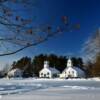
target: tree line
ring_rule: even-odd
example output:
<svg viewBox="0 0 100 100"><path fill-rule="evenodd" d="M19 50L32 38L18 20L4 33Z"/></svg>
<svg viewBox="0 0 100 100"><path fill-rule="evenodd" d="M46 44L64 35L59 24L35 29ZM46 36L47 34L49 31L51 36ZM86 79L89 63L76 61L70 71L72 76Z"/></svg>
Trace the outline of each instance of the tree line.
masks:
<svg viewBox="0 0 100 100"><path fill-rule="evenodd" d="M65 57L67 56L58 56L54 54L46 55L41 54L39 55L34 57L33 61L32 62L33 66L35 75L37 75L38 77L39 72L43 67L44 62L45 60L49 61L49 65L50 67L54 67L60 71L61 73L67 66L67 60L69 59ZM71 58L73 62L74 67L75 66L80 67L83 69L83 62L82 58L71 57L73 58Z"/></svg>
<svg viewBox="0 0 100 100"><path fill-rule="evenodd" d="M17 61L13 61L13 62L10 68L6 66L0 73L0 77L3 77L7 75L8 71L12 70L16 68L20 68L18 69L23 70L23 77L34 77L34 76L38 77L39 75L39 71L43 68L44 62L45 60L49 61L49 66L53 68L54 67L60 71L61 73L67 66L67 62L68 58L65 56L58 56L54 54L48 54L50 55L44 54L40 54L36 56L33 59L29 57L25 56L27 57L23 57ZM83 59L80 57L71 57L72 63L73 61L73 66L78 67L83 70L85 71L87 77L96 77L100 76L100 53L99 53L94 62L88 61L88 62L84 64ZM8 68L10 69L7 69Z"/></svg>
<svg viewBox="0 0 100 100"><path fill-rule="evenodd" d="M100 53L98 53L94 62L92 61L88 61L87 65L86 66L88 72L88 76L91 77L100 77Z"/></svg>
<svg viewBox="0 0 100 100"><path fill-rule="evenodd" d="M19 60L15 63L14 61L13 65L14 64L12 68L15 68L24 69L26 64L28 66L25 70L23 74L23 77L32 77L34 75L38 77L39 75L39 71L43 68L44 62L45 60L49 61L49 63L50 67L54 67L60 71L61 73L67 66L67 62L68 58L65 56L58 56L54 54L47 55L45 54L41 54L36 56L32 59L28 57L24 57ZM88 63L84 63L82 58L80 57L71 57L73 64L73 66L79 67L81 69L85 72L87 77L99 77L100 75L100 53L99 53L96 58L94 62L89 61Z"/></svg>
<svg viewBox="0 0 100 100"><path fill-rule="evenodd" d="M14 61L12 64L12 68L10 70L17 68L18 68L22 70L24 70L23 73L23 77L28 77L37 76L38 78L39 74L39 71L43 68L44 62L45 60L49 61L49 65L50 67L54 67L60 71L61 73L67 66L67 62L68 58L65 56L58 56L54 54L48 54L50 55L42 54L36 56L32 59L29 57L23 57L17 61ZM80 58L72 57L71 60L72 58L73 66L76 66L84 70L84 66L82 58L78 57Z"/></svg>

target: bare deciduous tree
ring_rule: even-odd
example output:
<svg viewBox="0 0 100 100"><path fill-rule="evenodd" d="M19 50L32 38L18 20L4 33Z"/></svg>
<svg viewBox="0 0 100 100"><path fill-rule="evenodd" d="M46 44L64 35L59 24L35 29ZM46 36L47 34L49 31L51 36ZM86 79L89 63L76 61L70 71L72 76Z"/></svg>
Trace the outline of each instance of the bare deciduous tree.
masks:
<svg viewBox="0 0 100 100"><path fill-rule="evenodd" d="M100 29L97 29L97 30L92 37L89 38L88 41L87 40L83 49L85 52L88 58L93 59L91 60L95 60L96 56L100 53Z"/></svg>
<svg viewBox="0 0 100 100"><path fill-rule="evenodd" d="M48 40L50 38L60 33L67 32L71 30L79 28L81 26L78 24L72 25L69 23L68 22L68 18L67 16L63 16L62 19L63 25L61 25L55 26L49 23L43 23L43 25L41 25L35 26L33 22L34 22L34 18L33 14L31 14L28 16L27 17L26 12L30 12L31 13L33 12L33 8L35 4L35 0L0 0L0 56L2 56L14 54L23 50L26 48L33 46L35 46L43 42Z"/></svg>

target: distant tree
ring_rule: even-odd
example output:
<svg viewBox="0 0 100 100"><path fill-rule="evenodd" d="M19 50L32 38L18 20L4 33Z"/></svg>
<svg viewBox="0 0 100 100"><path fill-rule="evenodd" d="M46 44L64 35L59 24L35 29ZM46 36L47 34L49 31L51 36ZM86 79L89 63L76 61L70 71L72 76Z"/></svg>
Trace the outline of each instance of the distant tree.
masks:
<svg viewBox="0 0 100 100"><path fill-rule="evenodd" d="M34 76L33 67L31 61L31 59L27 64L26 66L28 67L25 69L24 68L23 77L33 77Z"/></svg>
<svg viewBox="0 0 100 100"><path fill-rule="evenodd" d="M48 61L50 62L50 66L53 67L54 67L60 71L61 73L63 70L66 66L66 59L67 61L66 57L62 56L58 56L54 54L50 54L49 56L48 54Z"/></svg>
<svg viewBox="0 0 100 100"><path fill-rule="evenodd" d="M15 67L17 62L15 61L13 61L12 65L11 65L13 69Z"/></svg>
<svg viewBox="0 0 100 100"><path fill-rule="evenodd" d="M6 64L4 65L2 70L0 70L0 78L5 77L10 69L11 66L8 64Z"/></svg>
<svg viewBox="0 0 100 100"><path fill-rule="evenodd" d="M35 26L33 22L34 22L33 8L35 5L37 0L0 0L0 25L2 30L0 34L0 56L11 55L21 51L32 46L35 46L46 41L52 37L59 34L59 33L68 32L69 32L75 29L79 29L80 25L78 24L71 24L67 22L69 22L69 18L67 16L63 16L61 19L61 20L63 23L63 24L55 26L50 23L44 22L41 26L40 24L36 26ZM31 13L30 16L27 16L29 12Z"/></svg>
<svg viewBox="0 0 100 100"><path fill-rule="evenodd" d="M100 78L100 54L96 57L96 61L93 63L92 67L93 66L90 70L91 76L97 77L98 75Z"/></svg>
<svg viewBox="0 0 100 100"><path fill-rule="evenodd" d="M32 62L33 68L33 70L37 77L38 75L39 77L39 71L43 68L44 62L45 60L49 61L49 63L50 67L54 67L60 71L61 73L67 66L67 58L64 56L58 56L54 54L44 55L45 54L41 54L39 55L34 57ZM73 65L82 69L83 69L83 62L82 58L78 58L72 57Z"/></svg>
<svg viewBox="0 0 100 100"><path fill-rule="evenodd" d="M84 51L86 55L86 59L87 58L93 61L94 61L96 57L100 52L100 28L98 29L97 29L95 33L94 32L93 36L90 37L86 42L84 46L83 51Z"/></svg>
<svg viewBox="0 0 100 100"><path fill-rule="evenodd" d="M37 76L39 76L39 72L43 67L45 59L46 61L47 59L47 55L40 54L40 55L34 57L32 62L34 74Z"/></svg>
<svg viewBox="0 0 100 100"><path fill-rule="evenodd" d="M92 76L91 70L93 66L93 62L90 61L92 60L88 60L84 65L84 69L86 74L86 77L92 77L93 75Z"/></svg>
<svg viewBox="0 0 100 100"><path fill-rule="evenodd" d="M83 60L83 59L79 57L80 58L72 57L73 66L80 67L78 68L84 69Z"/></svg>
<svg viewBox="0 0 100 100"><path fill-rule="evenodd" d="M82 67L83 67L83 59L81 58L77 58L78 62L78 65Z"/></svg>
<svg viewBox="0 0 100 100"><path fill-rule="evenodd" d="M66 68L67 60L65 56L58 56L57 65L56 63L56 68L61 72Z"/></svg>
<svg viewBox="0 0 100 100"><path fill-rule="evenodd" d="M86 67L87 67L88 70L87 71L89 76L100 76L100 72L99 74L100 69L99 66L100 66L99 61L100 63L100 28L98 28L94 33L86 42L84 46L83 51L84 51L86 56L85 55L85 59L89 59L89 61Z"/></svg>
<svg viewBox="0 0 100 100"><path fill-rule="evenodd" d="M52 54L51 54L47 56L47 60L51 63L48 64L52 67L56 66L56 64L58 57L56 55Z"/></svg>
<svg viewBox="0 0 100 100"><path fill-rule="evenodd" d="M76 57L72 57L71 59L72 59L73 66L78 66L78 61Z"/></svg>

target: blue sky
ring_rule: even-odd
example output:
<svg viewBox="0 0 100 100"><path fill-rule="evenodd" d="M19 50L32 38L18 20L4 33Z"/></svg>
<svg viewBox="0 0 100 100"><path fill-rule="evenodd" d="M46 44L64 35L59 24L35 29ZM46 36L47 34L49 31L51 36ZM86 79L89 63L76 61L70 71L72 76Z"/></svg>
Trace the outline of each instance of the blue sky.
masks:
<svg viewBox="0 0 100 100"><path fill-rule="evenodd" d="M50 53L54 53L60 55L69 55L71 54L75 56L80 56L85 55L81 53L81 51L86 40L94 33L97 28L99 28L100 24L100 0L37 0L39 1L36 8L33 9L33 13L27 12L28 14L26 15L30 15L31 14L36 16L35 23L37 25L41 23L48 22L52 21L52 17L54 21L54 24L56 24L56 20L60 18L62 16L67 16L70 18L70 22L73 23L80 23L80 30L76 30L71 32L66 32L61 35L58 36L53 38L48 41L41 44L35 47L32 47L22 51L21 52L14 55L2 57L0 57L0 62L11 62L14 60L20 59L21 57L26 56L32 57L41 53L45 53L49 54Z"/></svg>

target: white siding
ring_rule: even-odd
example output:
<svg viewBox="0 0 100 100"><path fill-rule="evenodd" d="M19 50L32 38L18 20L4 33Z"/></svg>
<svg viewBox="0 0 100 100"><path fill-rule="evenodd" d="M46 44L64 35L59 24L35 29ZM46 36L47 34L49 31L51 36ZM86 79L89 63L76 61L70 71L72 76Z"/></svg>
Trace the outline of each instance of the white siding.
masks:
<svg viewBox="0 0 100 100"><path fill-rule="evenodd" d="M45 68L41 70L39 74L40 78L51 78L52 77L51 72L49 69Z"/></svg>
<svg viewBox="0 0 100 100"><path fill-rule="evenodd" d="M57 69L50 67L49 66L49 62L48 61L44 61L44 67L39 73L39 77L42 78L50 78L58 76L59 72L60 73Z"/></svg>
<svg viewBox="0 0 100 100"><path fill-rule="evenodd" d="M84 71L83 71L80 69L76 67L72 68L73 67L68 67L70 68L66 68L60 75L60 78L64 78L73 77L73 78L80 77L85 77L85 75Z"/></svg>

